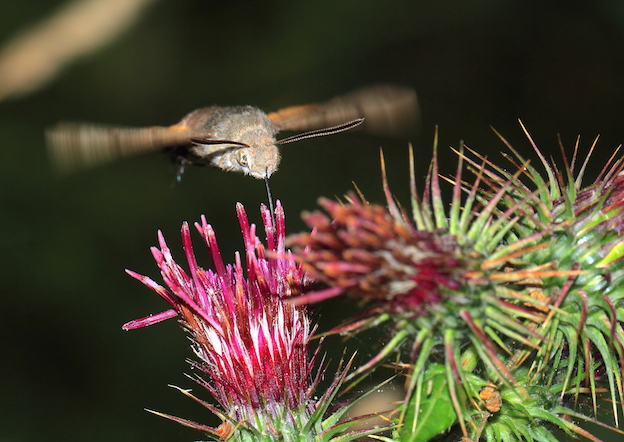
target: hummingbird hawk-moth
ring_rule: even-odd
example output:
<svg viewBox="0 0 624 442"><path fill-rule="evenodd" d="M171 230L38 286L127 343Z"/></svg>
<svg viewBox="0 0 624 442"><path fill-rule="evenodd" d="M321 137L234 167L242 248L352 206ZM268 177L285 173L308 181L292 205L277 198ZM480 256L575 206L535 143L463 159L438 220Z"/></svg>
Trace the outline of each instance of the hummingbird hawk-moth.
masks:
<svg viewBox="0 0 624 442"><path fill-rule="evenodd" d="M46 132L47 141L52 159L63 172L102 164L119 158L147 152L167 149L172 150L182 164L209 165L227 171L240 172L266 181L278 168L281 158L278 146L303 139L341 132L362 124L370 131L391 133L415 122L418 114L418 106L415 92L410 88L384 85L365 88L333 99L327 102L288 107L268 114L253 106L208 107L198 109L188 114L178 123L171 126L159 126L136 128L77 123L61 123ZM309 131L277 141L276 136L280 131L295 131Z"/></svg>

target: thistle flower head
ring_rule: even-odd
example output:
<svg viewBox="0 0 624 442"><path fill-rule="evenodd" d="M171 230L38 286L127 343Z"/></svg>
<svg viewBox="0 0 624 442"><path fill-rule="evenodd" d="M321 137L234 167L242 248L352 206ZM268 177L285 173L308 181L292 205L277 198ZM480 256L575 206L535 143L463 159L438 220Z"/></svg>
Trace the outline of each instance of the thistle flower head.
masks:
<svg viewBox="0 0 624 442"><path fill-rule="evenodd" d="M126 330L147 326L177 315L184 329L190 334L198 361L191 364L204 374L195 380L210 391L223 408L223 412L184 391L223 419L225 425L217 429L184 419L158 413L185 425L204 431L215 439L235 437L241 440L306 440L325 441L349 426L337 423L345 408L328 420L324 414L346 374L346 369L336 375L336 379L326 394L317 400L311 396L323 372L313 375L316 357L308 355L309 342L314 329L305 307L288 302L291 297L303 293L312 281L284 247L284 212L278 201L275 216L275 226L267 207L262 207L267 247L256 237L255 225L250 224L242 205L236 206L245 246L244 265L238 252L233 265L224 265L213 230L204 217L195 225L211 255L213 269L204 270L196 262L187 222L182 226L182 241L189 269L188 273L175 262L162 234L159 231L159 247L152 248L152 253L160 269L166 288L147 277L128 271L134 277L158 293L173 308L162 313L133 321L123 325ZM343 436L347 441L361 434L355 434Z"/></svg>
<svg viewBox="0 0 624 442"><path fill-rule="evenodd" d="M305 233L292 238L292 243L307 248L301 259L322 281L335 289L329 294L338 295L341 289L348 295L367 303L381 303L385 311L409 318L419 316L466 283L465 273L467 266L460 254L461 250L455 238L443 232L419 231L403 218L396 218L384 207L372 204L362 204L351 194L348 205L322 198L319 203L328 213L315 212L304 215L304 220L315 232L311 234ZM306 297L300 297L296 302L315 301L319 294L314 293Z"/></svg>

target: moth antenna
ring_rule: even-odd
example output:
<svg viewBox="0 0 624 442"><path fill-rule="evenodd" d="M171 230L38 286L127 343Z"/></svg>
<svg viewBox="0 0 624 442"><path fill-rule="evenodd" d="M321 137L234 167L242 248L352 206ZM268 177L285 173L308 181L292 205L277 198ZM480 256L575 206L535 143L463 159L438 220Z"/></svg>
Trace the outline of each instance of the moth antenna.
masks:
<svg viewBox="0 0 624 442"><path fill-rule="evenodd" d="M231 145L243 147L252 147L245 143L229 140L215 140L211 139L193 138L189 138L189 142L196 145Z"/></svg>
<svg viewBox="0 0 624 442"><path fill-rule="evenodd" d="M271 214L271 221L273 224L273 231L276 236L277 232L275 222L275 207L273 204L273 198L271 195L271 187L269 184L269 177L268 172L264 177L264 184L266 184L267 198L269 202L269 211Z"/></svg>
<svg viewBox="0 0 624 442"><path fill-rule="evenodd" d="M321 129L314 130L285 138L277 141L275 144L278 145L286 144L310 138L334 134L346 131L355 127L363 123L365 118L359 118L354 120L337 125Z"/></svg>

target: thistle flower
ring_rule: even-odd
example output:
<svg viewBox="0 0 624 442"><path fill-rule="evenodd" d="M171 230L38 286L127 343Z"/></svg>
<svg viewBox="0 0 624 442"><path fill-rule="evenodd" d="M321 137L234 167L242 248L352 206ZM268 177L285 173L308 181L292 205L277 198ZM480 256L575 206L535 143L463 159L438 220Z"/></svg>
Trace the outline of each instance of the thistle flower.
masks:
<svg viewBox="0 0 624 442"><path fill-rule="evenodd" d="M349 407L343 407L329 416L325 416L328 407L345 377L348 366L337 374L334 382L320 399L313 399L313 393L322 375L322 369L313 376L316 354L308 355L309 344L314 328L304 306L296 306L287 300L306 291L312 281L284 247L285 228L283 208L278 201L275 216L275 227L267 207L261 209L266 234L267 248L256 236L255 225L250 224L241 204L236 206L245 246L245 269L237 252L234 265L225 265L222 260L213 230L204 217L195 225L210 253L214 270L204 270L197 264L187 222L182 226L182 241L190 272L186 273L174 260L161 232L159 232L159 248L151 248L168 290L147 277L128 271L134 277L156 292L173 307L169 311L126 323L123 328L127 330L146 326L177 315L183 327L190 335L198 361L191 364L206 376L194 379L209 391L223 408L223 412L185 391L181 391L199 402L223 419L223 424L216 428L161 413L157 414L205 432L214 439L302 441L327 441L357 421L337 423ZM348 440L380 430L354 432L341 435L341 439Z"/></svg>
<svg viewBox="0 0 624 442"><path fill-rule="evenodd" d="M409 318L422 315L426 310L435 306L449 293L457 290L467 282L466 272L471 268L461 257L459 245L454 237L443 232L420 231L402 220L395 219L384 207L371 204L362 204L352 194L347 205L326 199L320 199L320 204L330 216L317 212L303 215L305 222L314 229L314 234L304 234L292 238L292 242L306 247L308 251L304 256L304 261L321 280L333 288L327 291L314 293L297 298L296 303L315 301L340 294L342 290L349 295L366 302L381 302L385 311Z"/></svg>
<svg viewBox="0 0 624 442"><path fill-rule="evenodd" d="M356 332L388 322L394 329L380 352L351 377L366 372L386 359L391 352L409 350L407 397L401 418L403 428L394 435L405 441L424 441L457 424L459 436L472 440L553 440L552 429L599 440L574 423L573 419L596 420L587 413L568 407L571 397L581 404L588 398L596 415L598 394L607 392L617 424L617 403L623 399L624 337L621 312L624 294L622 222L624 218L622 160L607 166L593 185L580 187L585 164L575 177L576 150L571 167L566 160L563 172L544 161L546 180L508 144L518 158L512 163L518 172L511 173L473 152L474 158L467 156L462 145L455 177L447 179L454 187L448 213L441 195L436 148L422 197L416 192L413 156L410 148L412 216L396 205L388 187L382 158L382 170L387 209L349 196L344 204L320 200L328 215L318 212L303 215L312 232L290 237L299 259L313 275L330 287L298 297L294 302L303 304L345 294L368 306L365 312L333 330L338 333ZM461 179L465 161L476 177L471 184ZM594 373L607 378L602 383ZM435 414L436 420L422 418Z"/></svg>

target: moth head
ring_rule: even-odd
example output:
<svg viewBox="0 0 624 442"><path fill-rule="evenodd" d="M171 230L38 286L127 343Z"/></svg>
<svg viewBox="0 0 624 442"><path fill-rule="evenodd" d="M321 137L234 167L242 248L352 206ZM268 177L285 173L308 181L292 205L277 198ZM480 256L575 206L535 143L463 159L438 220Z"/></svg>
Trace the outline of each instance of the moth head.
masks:
<svg viewBox="0 0 624 442"><path fill-rule="evenodd" d="M267 138L253 145L237 141L191 138L190 142L194 144L192 151L193 155L191 161L196 164L209 164L227 171L237 172L252 176L258 179L265 179L271 176L278 168L280 161L280 153L273 138Z"/></svg>
<svg viewBox="0 0 624 442"><path fill-rule="evenodd" d="M259 147L255 147L251 146L238 148L232 152L233 158L235 165L234 170L239 171L247 175L260 179L269 178L277 169L281 160L279 149L272 143Z"/></svg>

